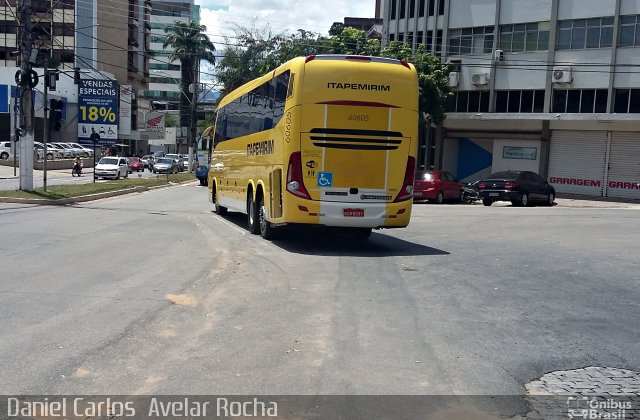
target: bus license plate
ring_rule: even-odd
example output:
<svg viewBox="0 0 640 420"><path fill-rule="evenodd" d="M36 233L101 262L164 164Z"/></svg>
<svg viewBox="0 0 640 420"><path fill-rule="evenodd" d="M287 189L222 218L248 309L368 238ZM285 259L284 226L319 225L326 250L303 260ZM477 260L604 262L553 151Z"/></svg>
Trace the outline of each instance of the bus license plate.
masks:
<svg viewBox="0 0 640 420"><path fill-rule="evenodd" d="M347 208L343 209L343 216L346 217L364 217L365 213L364 209L356 208Z"/></svg>

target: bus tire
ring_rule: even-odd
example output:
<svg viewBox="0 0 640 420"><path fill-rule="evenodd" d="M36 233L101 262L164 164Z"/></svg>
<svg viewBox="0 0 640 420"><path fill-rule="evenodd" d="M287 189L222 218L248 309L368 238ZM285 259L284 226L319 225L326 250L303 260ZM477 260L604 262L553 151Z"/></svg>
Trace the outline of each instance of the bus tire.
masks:
<svg viewBox="0 0 640 420"><path fill-rule="evenodd" d="M253 199L253 195L251 191L250 191L247 197L247 211L248 231L252 234L256 234L260 233L260 229L258 217L258 211L256 203Z"/></svg>
<svg viewBox="0 0 640 420"><path fill-rule="evenodd" d="M215 186L215 182L212 191L212 202L214 203L215 213L220 216L223 216L227 214L227 208L223 206L220 205L217 200L217 195Z"/></svg>
<svg viewBox="0 0 640 420"><path fill-rule="evenodd" d="M263 239L268 240L273 239L275 230L271 224L267 219L266 214L266 208L264 205L264 199L261 193L258 200L259 218L260 234Z"/></svg>

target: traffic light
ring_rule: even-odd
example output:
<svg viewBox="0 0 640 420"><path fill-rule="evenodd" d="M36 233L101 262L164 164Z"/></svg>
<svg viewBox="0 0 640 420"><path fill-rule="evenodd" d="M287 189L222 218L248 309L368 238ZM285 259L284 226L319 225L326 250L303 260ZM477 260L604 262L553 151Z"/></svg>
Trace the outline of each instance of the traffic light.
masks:
<svg viewBox="0 0 640 420"><path fill-rule="evenodd" d="M61 100L55 99L50 99L50 106L49 123L50 131L60 131L61 127L62 113L62 109L65 103Z"/></svg>
<svg viewBox="0 0 640 420"><path fill-rule="evenodd" d="M80 69L79 67L75 67L74 70L74 84L78 85L81 79L81 74Z"/></svg>

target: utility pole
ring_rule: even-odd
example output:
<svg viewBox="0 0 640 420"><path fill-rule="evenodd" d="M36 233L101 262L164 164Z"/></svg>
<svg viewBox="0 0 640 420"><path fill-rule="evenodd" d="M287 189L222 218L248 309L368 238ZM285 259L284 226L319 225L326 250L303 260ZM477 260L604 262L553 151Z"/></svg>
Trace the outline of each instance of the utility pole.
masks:
<svg viewBox="0 0 640 420"><path fill-rule="evenodd" d="M43 160L43 187L45 192L47 189L47 143L50 142L50 118L49 113L51 108L48 96L49 89L50 90L56 91L56 85L59 75L59 70L51 70L47 68L44 73L44 83L43 98L44 104L43 146L44 155Z"/></svg>
<svg viewBox="0 0 640 420"><path fill-rule="evenodd" d="M193 169L194 155L194 149L197 127L197 109L199 80L199 57L195 55L193 74L193 84L191 116L189 137L188 139L189 143L188 156L188 170L190 173Z"/></svg>
<svg viewBox="0 0 640 420"><path fill-rule="evenodd" d="M38 80L38 76L32 68L32 62L35 62L37 55L37 51L33 50L31 29L32 25L32 7L31 0L18 0L17 4L20 22L20 38L19 42L20 62L20 69L16 74L16 81L21 87L21 137L19 146L20 154L19 160L20 176L20 189L26 191L33 191L34 140L33 110L32 91L37 84Z"/></svg>

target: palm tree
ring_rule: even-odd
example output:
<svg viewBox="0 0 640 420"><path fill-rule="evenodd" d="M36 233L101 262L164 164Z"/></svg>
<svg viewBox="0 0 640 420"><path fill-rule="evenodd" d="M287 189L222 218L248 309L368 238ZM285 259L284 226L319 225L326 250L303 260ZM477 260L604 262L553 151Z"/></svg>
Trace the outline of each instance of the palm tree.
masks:
<svg viewBox="0 0 640 420"><path fill-rule="evenodd" d="M180 126L190 126L191 118L191 108L189 90L189 85L194 83L194 73L198 69L201 59L215 65L215 47L206 34L206 26L200 25L193 21L189 22L176 22L165 28L166 37L163 46L164 49L170 46L173 50L169 57L169 61L173 61L179 59L181 66L181 74L180 89L182 93L180 97Z"/></svg>

